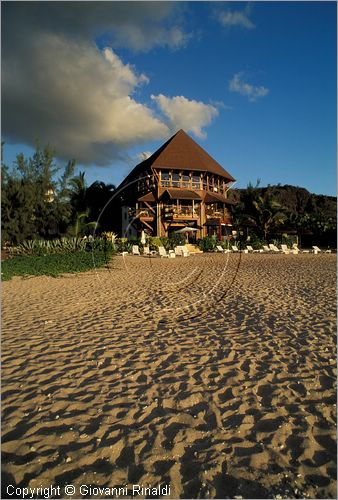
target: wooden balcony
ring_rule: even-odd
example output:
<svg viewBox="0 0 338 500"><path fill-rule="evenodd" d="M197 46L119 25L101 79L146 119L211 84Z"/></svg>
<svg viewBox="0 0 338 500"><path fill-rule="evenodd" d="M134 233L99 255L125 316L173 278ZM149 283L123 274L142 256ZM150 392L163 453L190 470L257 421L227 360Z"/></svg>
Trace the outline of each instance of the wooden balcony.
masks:
<svg viewBox="0 0 338 500"><path fill-rule="evenodd" d="M217 192L222 195L226 190L226 188L222 186L218 186L215 190L211 183L207 184L204 180L200 182L197 182L191 179L189 181L183 180L165 180L163 179L158 181L158 186L165 188L175 188L188 189L196 191L206 191Z"/></svg>
<svg viewBox="0 0 338 500"><path fill-rule="evenodd" d="M163 215L165 219L174 219L172 220L179 219L189 219L194 220L199 218L200 213L200 209L198 208L193 209L192 207L185 207L179 206L181 207L171 206L166 206L163 210Z"/></svg>
<svg viewBox="0 0 338 500"><path fill-rule="evenodd" d="M223 211L209 210L211 209L207 210L206 211L206 218L214 218L212 219L219 218L223 218L224 214Z"/></svg>
<svg viewBox="0 0 338 500"><path fill-rule="evenodd" d="M153 221L155 217L155 212L147 208L139 208L141 209L136 209L134 217L139 218L139 219L144 220Z"/></svg>

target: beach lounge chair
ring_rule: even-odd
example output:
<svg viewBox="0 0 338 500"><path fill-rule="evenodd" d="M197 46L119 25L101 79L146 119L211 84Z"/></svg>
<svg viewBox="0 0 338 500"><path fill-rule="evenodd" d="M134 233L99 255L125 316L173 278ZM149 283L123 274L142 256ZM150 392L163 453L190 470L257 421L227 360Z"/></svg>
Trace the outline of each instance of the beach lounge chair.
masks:
<svg viewBox="0 0 338 500"><path fill-rule="evenodd" d="M278 249L278 247L273 244L270 243L269 246L270 251L277 253L281 253L279 252L282 250Z"/></svg>
<svg viewBox="0 0 338 500"><path fill-rule="evenodd" d="M299 249L297 244L295 243L293 243L291 251L295 254L298 254L300 251L300 249Z"/></svg>
<svg viewBox="0 0 338 500"><path fill-rule="evenodd" d="M247 245L246 248L249 254L250 253L261 253L265 250L261 249L252 249L254 248L250 245Z"/></svg>
<svg viewBox="0 0 338 500"><path fill-rule="evenodd" d="M282 244L281 245L281 249L284 254L290 254L291 250L286 246L288 245Z"/></svg>
<svg viewBox="0 0 338 500"><path fill-rule="evenodd" d="M232 252L236 253L241 251L237 248L237 247L236 245L232 245L231 248Z"/></svg>
<svg viewBox="0 0 338 500"><path fill-rule="evenodd" d="M138 245L133 245L132 248L132 255L140 255L140 253Z"/></svg>
<svg viewBox="0 0 338 500"><path fill-rule="evenodd" d="M149 247L147 247L145 246L143 250L143 255L148 255L146 256L150 255L150 251Z"/></svg>
<svg viewBox="0 0 338 500"><path fill-rule="evenodd" d="M270 254L270 250L269 246L265 245L263 245L262 248L263 248L263 252L269 252Z"/></svg>
<svg viewBox="0 0 338 500"><path fill-rule="evenodd" d="M300 253L298 252L304 253L308 253L311 251L307 250L301 250L299 249L297 244L295 242L292 246L292 248L295 254L296 253Z"/></svg>
<svg viewBox="0 0 338 500"><path fill-rule="evenodd" d="M188 250L185 245L175 246L175 254L178 256L188 257L190 254Z"/></svg>
<svg viewBox="0 0 338 500"><path fill-rule="evenodd" d="M171 258L175 258L176 256L175 251L173 250L169 250L168 253L168 257Z"/></svg>
<svg viewBox="0 0 338 500"><path fill-rule="evenodd" d="M325 250L325 251L320 249L318 246L312 246L313 250L313 253L317 254L320 253L331 253L331 250L329 249Z"/></svg>
<svg viewBox="0 0 338 500"><path fill-rule="evenodd" d="M164 257L169 257L169 256L166 251L164 247L163 246L159 246L158 249L159 255L161 258Z"/></svg>
<svg viewBox="0 0 338 500"><path fill-rule="evenodd" d="M178 256L182 256L181 246L180 248L180 246L176 246L174 249L175 255Z"/></svg>
<svg viewBox="0 0 338 500"><path fill-rule="evenodd" d="M223 248L219 245L217 245L216 248L216 252L220 252L222 253L226 252L226 249Z"/></svg>
<svg viewBox="0 0 338 500"><path fill-rule="evenodd" d="M191 255L190 254L188 250L184 244L181 248L182 248L182 253L183 257L187 257Z"/></svg>

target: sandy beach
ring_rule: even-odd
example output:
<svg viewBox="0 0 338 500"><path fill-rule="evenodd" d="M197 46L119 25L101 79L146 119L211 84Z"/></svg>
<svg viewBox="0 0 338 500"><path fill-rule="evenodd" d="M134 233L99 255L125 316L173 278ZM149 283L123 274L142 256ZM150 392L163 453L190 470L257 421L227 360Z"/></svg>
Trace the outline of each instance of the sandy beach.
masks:
<svg viewBox="0 0 338 500"><path fill-rule="evenodd" d="M13 488L59 487L61 498L109 498L103 491L80 489L81 485L127 489L123 498L132 497L133 485L170 486L170 493L162 498L336 498L336 255L238 255L204 254L186 258L166 259L139 257L115 257L106 269L59 277L16 278L3 284L2 361L2 498L13 498ZM67 496L64 489L68 483L74 486L75 494ZM134 498L144 498L148 496L134 491Z"/></svg>

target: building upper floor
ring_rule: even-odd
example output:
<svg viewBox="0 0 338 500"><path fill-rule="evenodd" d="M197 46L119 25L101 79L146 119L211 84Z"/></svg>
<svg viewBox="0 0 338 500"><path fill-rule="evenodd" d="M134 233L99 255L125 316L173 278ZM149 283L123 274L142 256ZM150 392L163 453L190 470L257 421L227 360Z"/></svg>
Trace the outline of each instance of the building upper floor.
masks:
<svg viewBox="0 0 338 500"><path fill-rule="evenodd" d="M135 167L119 187L121 194L121 202L127 205L129 201L136 201L148 193L153 193L155 200L159 199L165 190L175 191L176 195L181 199L180 191L188 191L200 193L198 197L206 201L205 197L207 193L213 194L219 197L218 201L224 200L231 183L236 181L228 172L189 136L182 130L180 130L148 158Z"/></svg>

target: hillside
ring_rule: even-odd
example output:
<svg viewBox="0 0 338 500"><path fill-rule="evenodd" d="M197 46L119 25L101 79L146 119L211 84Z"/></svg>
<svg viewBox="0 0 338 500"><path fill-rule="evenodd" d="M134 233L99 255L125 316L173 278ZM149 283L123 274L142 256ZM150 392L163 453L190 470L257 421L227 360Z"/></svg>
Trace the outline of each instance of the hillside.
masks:
<svg viewBox="0 0 338 500"><path fill-rule="evenodd" d="M306 213L311 214L323 213L328 217L336 220L337 216L337 198L333 196L313 194L304 188L296 186L286 185L282 186L276 185L276 186L260 187L256 188L265 199L270 197L274 199L287 209L288 212L300 214ZM237 202L241 201L241 196L247 189L235 189L229 191L228 195L230 200Z"/></svg>

